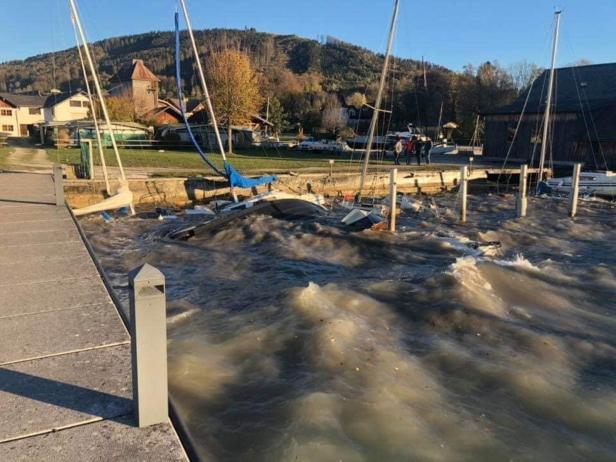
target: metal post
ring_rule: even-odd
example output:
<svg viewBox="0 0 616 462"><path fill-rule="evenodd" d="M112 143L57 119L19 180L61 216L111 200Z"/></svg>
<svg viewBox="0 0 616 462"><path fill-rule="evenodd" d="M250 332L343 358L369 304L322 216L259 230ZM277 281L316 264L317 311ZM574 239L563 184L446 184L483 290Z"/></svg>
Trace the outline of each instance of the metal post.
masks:
<svg viewBox="0 0 616 462"><path fill-rule="evenodd" d="M573 218L577 212L577 205L579 193L579 187L580 175L582 164L580 163L575 163L574 166L571 184L571 189L569 197L569 216Z"/></svg>
<svg viewBox="0 0 616 462"><path fill-rule="evenodd" d="M527 175L528 165L521 165L520 170L519 189L517 198L516 203L516 213L518 218L526 216L527 212Z"/></svg>
<svg viewBox="0 0 616 462"><path fill-rule="evenodd" d="M61 164L53 164L53 175L56 204L57 207L63 207L65 204L64 190L63 177L63 169Z"/></svg>
<svg viewBox="0 0 616 462"><path fill-rule="evenodd" d="M468 184L468 166L462 166L460 172L460 191L461 195L460 212L460 222L465 224L467 216L467 206Z"/></svg>
<svg viewBox="0 0 616 462"><path fill-rule="evenodd" d="M94 179L94 162L93 157L92 140L89 139L84 141L85 142L87 146L88 164L88 179Z"/></svg>
<svg viewBox="0 0 616 462"><path fill-rule="evenodd" d="M156 268L148 264L136 268L129 273L130 295L131 347L132 366L133 400L139 427L144 427L168 421L167 347L166 323L165 279L163 274Z"/></svg>
<svg viewBox="0 0 616 462"><path fill-rule="evenodd" d="M397 197L397 169L392 169L390 175L390 189L389 193L390 205L389 228L389 232L396 233L396 219Z"/></svg>

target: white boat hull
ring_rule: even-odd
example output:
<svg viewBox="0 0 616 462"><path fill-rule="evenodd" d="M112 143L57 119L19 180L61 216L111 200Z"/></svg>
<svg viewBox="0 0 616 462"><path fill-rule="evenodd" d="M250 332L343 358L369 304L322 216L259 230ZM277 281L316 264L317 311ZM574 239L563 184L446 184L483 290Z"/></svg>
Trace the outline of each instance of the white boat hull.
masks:
<svg viewBox="0 0 616 462"><path fill-rule="evenodd" d="M74 209L73 212L75 216L79 216L111 210L115 210L131 206L133 201L133 195L129 188L127 183L122 182L116 194L94 205L78 209Z"/></svg>
<svg viewBox="0 0 616 462"><path fill-rule="evenodd" d="M580 175L580 185L579 190L580 194L587 195L616 196L616 173L607 171L609 172L585 172ZM570 193L572 182L572 177L565 177L563 178L554 178L546 181L547 186L553 191L559 193Z"/></svg>

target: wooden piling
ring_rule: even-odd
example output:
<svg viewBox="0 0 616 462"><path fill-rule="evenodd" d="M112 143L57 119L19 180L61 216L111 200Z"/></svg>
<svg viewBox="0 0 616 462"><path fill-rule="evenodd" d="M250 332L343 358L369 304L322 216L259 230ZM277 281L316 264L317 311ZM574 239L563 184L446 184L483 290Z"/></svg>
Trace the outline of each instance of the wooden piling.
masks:
<svg viewBox="0 0 616 462"><path fill-rule="evenodd" d="M519 189L517 197L516 206L516 213L518 218L525 217L527 214L527 185L528 165L521 165L520 170Z"/></svg>
<svg viewBox="0 0 616 462"><path fill-rule="evenodd" d="M579 193L579 185L582 163L575 163L574 166L571 184L571 189L569 197L569 216L573 218L577 212L577 205Z"/></svg>
<svg viewBox="0 0 616 462"><path fill-rule="evenodd" d="M392 169L390 175L390 188L389 195L390 203L389 226L389 231L395 234L396 230L397 194L397 169Z"/></svg>

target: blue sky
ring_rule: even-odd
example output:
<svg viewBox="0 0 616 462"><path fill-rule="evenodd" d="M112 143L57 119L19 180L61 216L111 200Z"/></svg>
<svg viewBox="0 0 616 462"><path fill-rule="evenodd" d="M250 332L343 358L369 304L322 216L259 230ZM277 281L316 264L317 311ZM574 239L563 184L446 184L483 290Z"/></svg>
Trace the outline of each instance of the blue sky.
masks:
<svg viewBox="0 0 616 462"><path fill-rule="evenodd" d="M558 63L565 65L583 58L595 63L616 61L616 0L402 0L399 30L394 50L396 55L428 60L458 70L467 63L478 64L487 60L498 60L503 66L526 59L542 66L548 65L551 28L555 7L563 9L561 50ZM329 35L378 51L384 50L393 0L188 0L195 28L227 27L232 28L253 27L260 31L295 34L310 38ZM73 33L68 14L67 0L0 0L0 62L28 57L40 53L67 48L74 45ZM90 40L154 30L171 30L175 0L78 0Z"/></svg>

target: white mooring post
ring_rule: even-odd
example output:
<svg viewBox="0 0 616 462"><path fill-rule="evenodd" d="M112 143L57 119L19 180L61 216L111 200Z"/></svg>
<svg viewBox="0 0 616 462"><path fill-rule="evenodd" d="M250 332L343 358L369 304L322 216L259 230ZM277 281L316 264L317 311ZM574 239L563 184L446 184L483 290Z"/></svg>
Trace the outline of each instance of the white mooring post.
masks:
<svg viewBox="0 0 616 462"><path fill-rule="evenodd" d="M390 188L389 195L390 203L389 226L389 231L393 233L397 232L396 231L396 223L397 201L397 174L398 170L394 168L391 170L390 177Z"/></svg>
<svg viewBox="0 0 616 462"><path fill-rule="evenodd" d="M467 216L467 206L468 184L468 166L462 166L460 172L460 210L459 208L460 216L460 222L465 224Z"/></svg>
<svg viewBox="0 0 616 462"><path fill-rule="evenodd" d="M61 164L54 164L53 167L54 193L55 191L56 207L63 207L65 204L64 190L63 179L63 170Z"/></svg>
<svg viewBox="0 0 616 462"><path fill-rule="evenodd" d="M517 196L516 205L516 214L518 218L526 217L527 213L527 179L528 165L521 165L520 168L519 191Z"/></svg>
<svg viewBox="0 0 616 462"><path fill-rule="evenodd" d="M577 205L579 193L579 187L580 175L582 164L577 162L574 166L571 185L571 189L569 197L569 216L573 218L577 212Z"/></svg>
<svg viewBox="0 0 616 462"><path fill-rule="evenodd" d="M136 268L129 273L130 295L131 345L133 396L133 402L139 427L144 427L168 421L167 347L166 326L166 314L165 281L164 275L156 268L148 264Z"/></svg>

